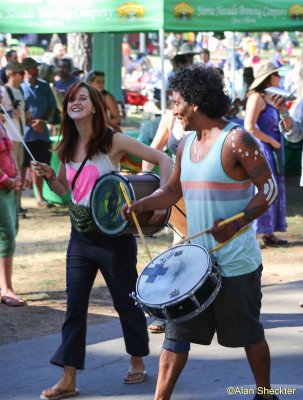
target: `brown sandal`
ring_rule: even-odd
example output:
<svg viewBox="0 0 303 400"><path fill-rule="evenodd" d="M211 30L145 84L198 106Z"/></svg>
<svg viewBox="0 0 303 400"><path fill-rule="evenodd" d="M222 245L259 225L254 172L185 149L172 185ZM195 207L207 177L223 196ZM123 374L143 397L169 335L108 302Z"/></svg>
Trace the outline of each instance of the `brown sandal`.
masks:
<svg viewBox="0 0 303 400"><path fill-rule="evenodd" d="M280 246L288 244L288 242L289 241L280 239L274 235L270 235L272 236L263 236L262 240L266 247L267 246Z"/></svg>

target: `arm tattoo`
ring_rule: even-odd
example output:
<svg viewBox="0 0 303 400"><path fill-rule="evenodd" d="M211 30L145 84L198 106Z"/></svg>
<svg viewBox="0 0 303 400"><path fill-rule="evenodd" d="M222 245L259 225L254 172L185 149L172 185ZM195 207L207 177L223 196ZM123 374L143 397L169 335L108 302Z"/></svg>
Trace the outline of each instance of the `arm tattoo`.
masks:
<svg viewBox="0 0 303 400"><path fill-rule="evenodd" d="M265 182L263 190L265 197L266 195L266 200L270 206L272 204L276 197L278 192L276 182L273 176L272 176Z"/></svg>
<svg viewBox="0 0 303 400"><path fill-rule="evenodd" d="M266 163L261 164L263 165L256 166L250 171L249 172L249 176L251 179L252 180L259 177L266 171L267 171L268 167Z"/></svg>
<svg viewBox="0 0 303 400"><path fill-rule="evenodd" d="M241 144L242 144L248 148L251 149L255 147L256 147L256 141L252 135L246 131L244 131L241 136L240 139Z"/></svg>
<svg viewBox="0 0 303 400"><path fill-rule="evenodd" d="M252 221L260 215L264 209L263 207L253 207L255 208L248 209L244 209L244 211L245 219L250 222Z"/></svg>

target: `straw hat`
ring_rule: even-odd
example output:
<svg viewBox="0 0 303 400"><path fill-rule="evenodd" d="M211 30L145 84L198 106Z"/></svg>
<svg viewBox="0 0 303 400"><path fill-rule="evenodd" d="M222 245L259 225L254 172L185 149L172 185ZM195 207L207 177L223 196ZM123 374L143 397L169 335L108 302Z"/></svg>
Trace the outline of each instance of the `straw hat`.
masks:
<svg viewBox="0 0 303 400"><path fill-rule="evenodd" d="M273 63L266 61L259 64L254 71L254 80L251 85L250 84L249 90L255 89L257 87L268 77L274 73L278 71L282 68L277 68Z"/></svg>

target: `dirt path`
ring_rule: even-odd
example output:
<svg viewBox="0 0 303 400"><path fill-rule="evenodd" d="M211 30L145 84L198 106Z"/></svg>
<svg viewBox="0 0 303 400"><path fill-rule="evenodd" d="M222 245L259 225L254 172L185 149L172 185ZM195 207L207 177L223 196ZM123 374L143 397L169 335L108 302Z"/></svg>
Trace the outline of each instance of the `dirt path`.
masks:
<svg viewBox="0 0 303 400"><path fill-rule="evenodd" d="M0 329L0 345L37 336L45 335L59 332L64 318L65 302L65 253L69 235L70 226L67 208L57 207L49 209L37 209L33 197L25 197L24 206L28 208L28 218L20 220L20 230L17 240L17 248L14 263L14 270L13 279L16 292L29 301L27 307L11 308L0 304L0 325L6 329ZM287 191L288 203L288 233L282 236L288 239L289 243L288 247L270 248L262 250L264 270L263 275L263 285L281 284L293 281L303 281L303 205L302 196L303 188L298 188L298 178L288 180ZM112 305L110 296L102 278L98 276L92 293L88 318L88 323L93 324L105 322L112 318L117 317ZM172 242L172 231L164 230L154 238L147 238L149 248L153 257L166 250ZM148 263L148 259L139 241L138 267L139 271Z"/></svg>

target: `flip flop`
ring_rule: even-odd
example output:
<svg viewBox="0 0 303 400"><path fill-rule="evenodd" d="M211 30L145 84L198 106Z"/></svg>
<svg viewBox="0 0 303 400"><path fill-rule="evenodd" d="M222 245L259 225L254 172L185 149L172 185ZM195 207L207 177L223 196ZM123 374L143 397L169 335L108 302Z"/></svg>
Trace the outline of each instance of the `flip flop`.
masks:
<svg viewBox="0 0 303 400"><path fill-rule="evenodd" d="M127 384L135 384L140 383L144 381L147 375L146 371L136 372L134 372L128 371L127 375L124 379L124 383Z"/></svg>
<svg viewBox="0 0 303 400"><path fill-rule="evenodd" d="M40 398L42 400L58 400L63 398L72 397L78 395L79 393L78 389L72 390L66 390L58 388L50 388L45 390L41 393Z"/></svg>
<svg viewBox="0 0 303 400"><path fill-rule="evenodd" d="M165 332L166 324L164 321L159 320L155 320L148 326L148 330L152 333L163 333Z"/></svg>
<svg viewBox="0 0 303 400"><path fill-rule="evenodd" d="M1 296L1 303L2 303L8 306L14 307L18 307L27 305L27 303L19 298L15 298L11 296Z"/></svg>

